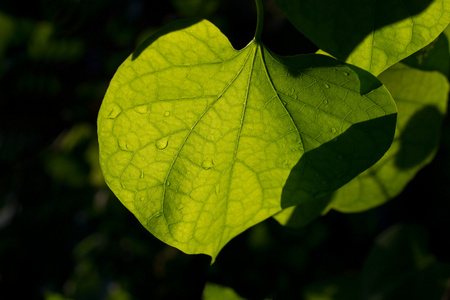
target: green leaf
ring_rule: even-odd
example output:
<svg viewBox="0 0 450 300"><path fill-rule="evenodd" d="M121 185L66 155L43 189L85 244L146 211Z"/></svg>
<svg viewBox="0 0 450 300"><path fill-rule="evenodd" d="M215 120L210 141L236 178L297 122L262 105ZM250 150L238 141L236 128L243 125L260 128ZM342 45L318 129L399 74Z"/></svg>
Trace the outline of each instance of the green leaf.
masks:
<svg viewBox="0 0 450 300"><path fill-rule="evenodd" d="M3 55L13 39L16 28L16 23L14 19L0 11L0 28L2 29L0 33L0 58L4 59L3 58ZM0 75L2 70L0 68Z"/></svg>
<svg viewBox="0 0 450 300"><path fill-rule="evenodd" d="M222 247L236 235L287 207L321 196L323 191L338 188L379 159L388 148L392 138L396 119L396 107L390 95L377 79L368 73L322 55L303 55L291 57L280 57L270 52L256 40L240 51L235 50L224 35L211 22L204 21L183 21L170 25L151 38L121 65L111 82L99 113L98 128L101 166L107 183L121 201L151 233L166 243L188 253L205 253L215 258Z"/></svg>
<svg viewBox="0 0 450 300"><path fill-rule="evenodd" d="M206 300L245 300L245 298L240 297L232 288L216 284L210 283L206 283L203 293L203 299Z"/></svg>
<svg viewBox="0 0 450 300"><path fill-rule="evenodd" d="M314 220L321 215L328 206L333 197L330 196L326 196L312 201L308 201L304 203L294 206L289 207L274 215L274 219L282 225L292 227L301 227L305 226Z"/></svg>
<svg viewBox="0 0 450 300"><path fill-rule="evenodd" d="M330 208L345 212L357 212L366 210L379 205L398 195L419 170L433 159L440 140L439 132L445 113L446 115L449 86L447 79L441 73L417 70L400 63L381 74L379 78L391 92L398 106L398 121L394 141L387 153L376 164L334 193Z"/></svg>
<svg viewBox="0 0 450 300"><path fill-rule="evenodd" d="M437 71L439 72L448 78L449 76L450 61L449 48L449 44L447 36L445 34L441 34L437 39L427 46L414 54L403 60L402 63L407 65L416 69L428 71Z"/></svg>
<svg viewBox="0 0 450 300"><path fill-rule="evenodd" d="M450 21L450 0L410 0L406 1L394 0L369 0L365 1L355 0L277 0L277 3L295 27L320 48L337 58L360 67L376 75L432 42L447 26Z"/></svg>

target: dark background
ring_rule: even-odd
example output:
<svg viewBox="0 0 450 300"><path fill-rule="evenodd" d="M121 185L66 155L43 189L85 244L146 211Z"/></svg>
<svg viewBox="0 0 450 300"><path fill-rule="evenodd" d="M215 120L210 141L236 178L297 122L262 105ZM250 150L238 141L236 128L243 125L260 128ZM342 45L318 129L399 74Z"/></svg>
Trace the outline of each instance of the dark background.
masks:
<svg viewBox="0 0 450 300"><path fill-rule="evenodd" d="M356 283L362 267L376 237L384 230L395 224L414 224L429 236L425 247L439 262L450 263L450 124L448 118L444 121L441 146L434 161L420 172L399 197L378 208L358 214L343 214L333 211L301 229L284 228L271 219L247 231L230 242L219 255L215 264L209 267L209 257L186 255L154 238L120 203L104 184L98 164L96 132L96 117L109 82L120 63L152 32L171 21L184 17L207 17L225 33L237 49L244 47L254 36L256 15L253 1L230 1L208 0L198 9L188 9L188 1L50 0L22 1L0 1L0 299L200 299L206 281L231 287L242 296L251 299L299 299L312 286L337 278L354 283L352 289L357 290ZM274 52L284 55L315 52L316 48L289 25L272 1L266 1L265 25L262 40Z"/></svg>

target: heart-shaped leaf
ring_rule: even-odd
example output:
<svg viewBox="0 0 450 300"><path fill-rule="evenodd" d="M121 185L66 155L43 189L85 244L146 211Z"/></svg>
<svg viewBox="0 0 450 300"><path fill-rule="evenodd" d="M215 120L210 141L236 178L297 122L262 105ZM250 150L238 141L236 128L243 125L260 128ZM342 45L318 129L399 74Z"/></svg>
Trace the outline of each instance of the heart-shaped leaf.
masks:
<svg viewBox="0 0 450 300"><path fill-rule="evenodd" d="M368 73L322 55L305 55L285 58L274 55L255 39L241 51L235 50L224 35L208 21L189 22L182 21L165 28L154 36L123 63L112 80L99 113L98 130L100 149L100 162L108 185L122 202L150 232L163 241L187 253L205 253L215 258L222 247L236 235L287 207L320 195L320 188L337 188L374 163L388 148L393 136L396 116L396 107L390 95L377 79ZM301 189L290 189L282 196L283 188L289 177L291 186L297 181ZM339 179L329 178L329 185L322 179L334 175ZM359 143L356 147L348 142Z"/></svg>
<svg viewBox="0 0 450 300"><path fill-rule="evenodd" d="M444 0L296 0L277 0L277 3L295 27L320 48L337 58L360 67L376 75L432 42L447 26L450 21L450 0Z"/></svg>

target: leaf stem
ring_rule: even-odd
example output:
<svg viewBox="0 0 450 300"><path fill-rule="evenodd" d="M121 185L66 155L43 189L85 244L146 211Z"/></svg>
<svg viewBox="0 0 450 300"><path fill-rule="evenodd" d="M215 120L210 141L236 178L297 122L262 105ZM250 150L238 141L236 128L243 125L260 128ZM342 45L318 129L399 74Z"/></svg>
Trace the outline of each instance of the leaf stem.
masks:
<svg viewBox="0 0 450 300"><path fill-rule="evenodd" d="M256 4L257 12L257 22L255 34L255 39L258 43L261 39L262 30L263 26L264 12L262 1L263 0L255 0Z"/></svg>

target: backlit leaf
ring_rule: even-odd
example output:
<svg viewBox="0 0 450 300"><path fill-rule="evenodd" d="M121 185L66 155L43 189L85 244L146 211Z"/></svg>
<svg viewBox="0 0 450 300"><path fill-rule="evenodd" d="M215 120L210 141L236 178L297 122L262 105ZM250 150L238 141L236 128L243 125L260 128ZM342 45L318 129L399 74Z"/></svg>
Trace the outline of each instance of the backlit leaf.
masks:
<svg viewBox="0 0 450 300"><path fill-rule="evenodd" d="M343 212L359 212L379 205L398 195L419 170L433 159L440 140L440 127L446 113L449 87L446 77L440 73L414 69L403 64L397 64L378 76L393 95L398 107L398 121L394 141L390 149L376 164L334 193L330 207Z"/></svg>
<svg viewBox="0 0 450 300"><path fill-rule="evenodd" d="M278 4L295 27L320 48L337 58L360 67L376 75L432 42L447 26L450 21L450 0L444 0L306 0L277 0Z"/></svg>
<svg viewBox="0 0 450 300"><path fill-rule="evenodd" d="M107 183L121 201L151 233L166 243L188 253L205 253L215 258L222 247L237 234L273 215L283 208L308 201L342 185L371 165L383 155L392 140L396 117L396 107L390 95L377 79L366 72L321 55L305 55L290 57L279 57L269 51L256 39L240 51L235 50L224 35L208 21L182 21L168 26L150 39L122 64L111 82L99 113L98 126L101 166Z"/></svg>

